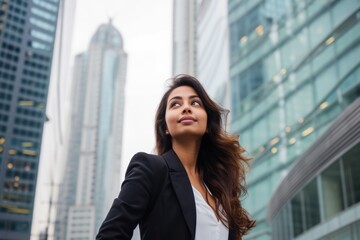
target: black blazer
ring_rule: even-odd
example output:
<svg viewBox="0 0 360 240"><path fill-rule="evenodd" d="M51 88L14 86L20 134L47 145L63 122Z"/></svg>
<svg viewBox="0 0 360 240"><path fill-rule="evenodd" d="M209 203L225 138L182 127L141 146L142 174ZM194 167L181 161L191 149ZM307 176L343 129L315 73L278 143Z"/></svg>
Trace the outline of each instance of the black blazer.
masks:
<svg viewBox="0 0 360 240"><path fill-rule="evenodd" d="M186 172L181 162L172 149L161 156L147 154L145 153L137 153L130 162L119 196L115 199L109 212L101 226L97 235L96 239L119 239L124 240L131 239L135 227L139 224L141 237L142 240L195 240L196 215L195 202L192 187ZM228 240L235 240L235 231L230 230Z"/></svg>

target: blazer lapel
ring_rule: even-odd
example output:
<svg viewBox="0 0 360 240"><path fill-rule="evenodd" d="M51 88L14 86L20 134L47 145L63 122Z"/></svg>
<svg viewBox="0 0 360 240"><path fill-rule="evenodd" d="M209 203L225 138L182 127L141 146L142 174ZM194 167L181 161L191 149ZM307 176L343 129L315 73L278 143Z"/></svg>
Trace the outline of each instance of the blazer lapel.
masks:
<svg viewBox="0 0 360 240"><path fill-rule="evenodd" d="M182 164L176 154L173 150L170 150L163 155L163 156L169 168L170 179L177 197L179 201L184 217L189 228L191 235L191 239L195 239L196 215L196 210L194 197L190 181L184 168Z"/></svg>

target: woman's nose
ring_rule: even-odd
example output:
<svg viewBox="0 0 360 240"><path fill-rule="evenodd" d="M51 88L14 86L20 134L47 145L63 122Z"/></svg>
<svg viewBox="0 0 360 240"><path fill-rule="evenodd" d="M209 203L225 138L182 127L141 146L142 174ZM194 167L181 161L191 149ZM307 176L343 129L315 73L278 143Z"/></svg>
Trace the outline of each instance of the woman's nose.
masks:
<svg viewBox="0 0 360 240"><path fill-rule="evenodd" d="M182 112L185 113L191 113L191 109L189 105L190 104L184 104L184 107Z"/></svg>

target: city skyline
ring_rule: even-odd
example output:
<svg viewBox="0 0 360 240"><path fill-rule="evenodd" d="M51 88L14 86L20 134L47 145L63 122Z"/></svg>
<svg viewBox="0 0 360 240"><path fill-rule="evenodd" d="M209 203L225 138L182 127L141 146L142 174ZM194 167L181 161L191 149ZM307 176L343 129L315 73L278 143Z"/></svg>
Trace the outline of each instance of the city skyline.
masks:
<svg viewBox="0 0 360 240"><path fill-rule="evenodd" d="M359 0L335 0L328 3L313 1L309 4L293 0L230 0L222 2L221 13L216 1L187 0L192 9L181 22L191 19L193 32L179 38L181 43L186 43L191 38L189 46L179 50L182 55L190 54L183 49L190 49L191 74L198 76L200 81L227 107L231 106L231 132L240 135L240 142L254 158L247 180L249 197L242 203L258 222L258 226L244 239L271 239L272 231L277 234L270 226L273 219L266 219L267 202L280 182L285 190L287 184L281 181L304 152L330 127L332 122L358 95L358 61L356 57L358 50ZM55 227L54 212L59 203L53 199L52 193L59 191L60 180L64 167L65 151L70 143L66 140L72 129L69 123L73 106L70 94L75 88L70 76L71 68L60 70L60 65L68 65L76 70L80 62L87 58L85 53L91 45L91 38L100 26L111 23L123 36L125 50L128 54L128 67L125 91L124 130L119 177L115 185L120 184L129 161L137 151L154 153L154 119L157 105L173 72L175 42L170 31L176 31L171 9L176 1L159 0L155 1L77 0L72 3L75 19L66 18L74 30L73 38L70 33L62 48L67 50L62 56L68 64L53 62L51 85L56 90L49 93L36 194L38 210L34 213L32 239L45 235L45 227ZM289 232L292 237L310 236L317 228L308 230L307 223L302 219L304 227L298 227L296 234ZM291 200L296 202L299 195L303 199L309 187L302 181L301 193ZM283 216L292 216L288 212L290 205L281 198ZM318 185L326 173L314 175ZM86 208L73 208L75 214L90 210ZM226 48L224 40L230 45L230 57L225 54ZM118 190L109 191L109 197L116 197ZM322 215L310 228L325 219ZM43 0L62 4L63 0ZM337 174L345 175L344 169L340 168ZM337 164L344 165L346 161L342 158ZM76 187L80 190L75 192L79 195L84 187ZM0 135L0 145L6 142ZM33 47L47 47L34 43ZM229 65L223 76L221 71ZM15 174L15 187L19 178ZM227 3L228 8L225 13L223 8ZM222 82L230 84L219 84L220 77ZM10 169L15 165L5 165ZM30 147L27 142L23 147ZM319 196L325 192L319 191ZM281 207L277 205L276 212ZM294 224L287 227L294 228Z"/></svg>
<svg viewBox="0 0 360 240"><path fill-rule="evenodd" d="M133 154L139 151L152 152L155 144L153 132L153 122L157 105L160 100L160 96L166 86L166 80L170 77L171 55L170 45L171 41L170 29L171 25L171 3L163 0L158 1L154 4L147 1L108 1L91 1L77 0L72 9L75 13L75 20L73 24L73 41L70 53L71 57L68 62L73 69L73 60L76 55L84 51L89 45L91 37L99 25L107 23L112 16L114 26L120 30L125 41L124 48L128 53L128 75L126 87L126 99L124 129L123 163L121 177L123 177L127 165ZM38 213L38 218L34 219L36 227L33 233L33 238L37 237L47 224L47 206L49 201L50 183L49 173L61 171L61 164L56 166L42 162L44 166L43 170L40 174L39 188L40 192L38 201L41 208ZM61 83L62 88L60 89L62 110L62 135L66 135L67 127L67 117L70 107L69 101L70 97L71 81L64 79ZM50 122L48 122L48 142L58 142L58 130L54 125L56 115L56 94L48 96L54 103L49 111L52 112ZM60 154L59 159L61 158L61 149L50 145L46 154ZM55 179L52 185L55 193L59 186L59 180ZM50 220L50 228L54 226L55 222ZM106 15L106 10L100 11L100 8L110 9ZM140 3L147 8L137 8ZM55 209L57 202L51 207ZM143 21L143 17L147 18L147 21ZM144 109L144 101L147 107ZM138 14L133 14L134 10ZM138 140L141 135L141 141ZM113 14L116 10L117 14ZM50 215L54 216L54 212Z"/></svg>

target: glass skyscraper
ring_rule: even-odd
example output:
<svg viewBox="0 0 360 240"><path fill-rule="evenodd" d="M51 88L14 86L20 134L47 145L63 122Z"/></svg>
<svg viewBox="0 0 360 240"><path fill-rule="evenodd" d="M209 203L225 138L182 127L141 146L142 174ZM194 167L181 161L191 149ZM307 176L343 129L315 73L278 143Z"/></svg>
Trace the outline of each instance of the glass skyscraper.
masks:
<svg viewBox="0 0 360 240"><path fill-rule="evenodd" d="M73 78L71 119L69 136L67 136L68 145L65 170L64 176L59 191L55 231L55 239L94 239L97 232L120 188L120 168L122 149L122 142L125 96L125 89L127 62L127 54L124 50L124 44L122 36L111 22L101 25L91 39L89 49L84 53L80 54L76 57Z"/></svg>
<svg viewBox="0 0 360 240"><path fill-rule="evenodd" d="M0 236L4 239L30 239L30 234L35 191L42 137L43 125L47 119L45 113L53 50L60 0L19 0L15 1L3 0L0 3Z"/></svg>
<svg viewBox="0 0 360 240"><path fill-rule="evenodd" d="M229 0L230 48L230 64L232 116L231 132L240 134L240 142L254 158L251 164L251 170L247 177L248 191L249 195L243 202L245 207L257 221L257 225L245 239L271 239L271 231L266 219L269 201L280 182L306 150L328 129L345 108L360 96L360 47L359 0Z"/></svg>

